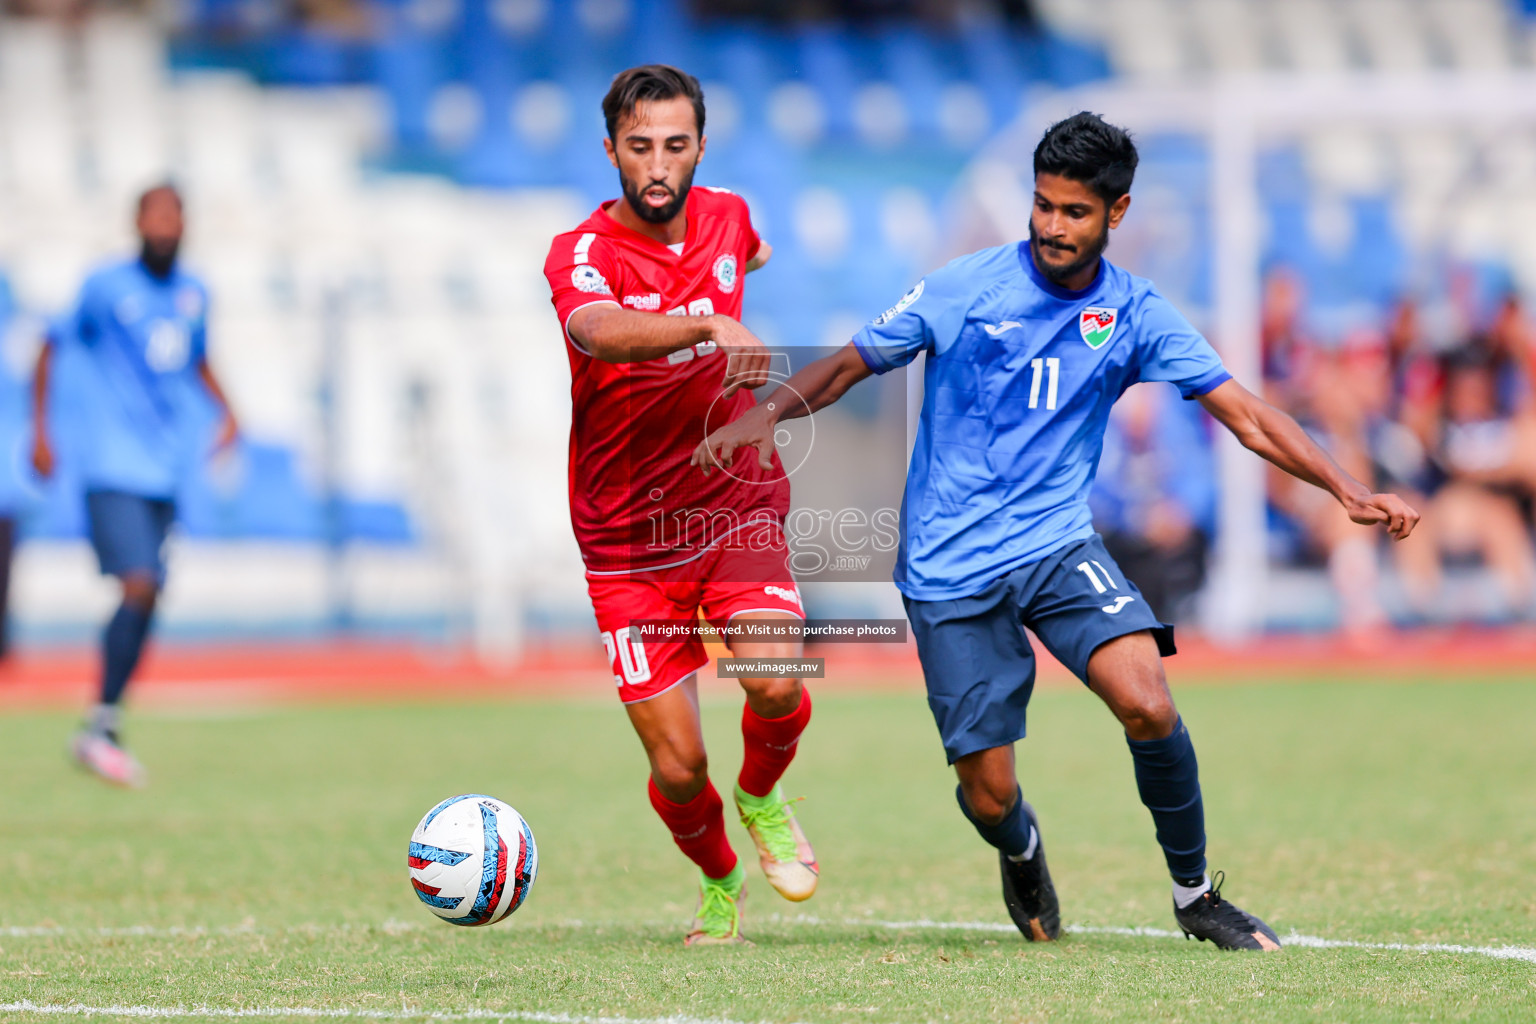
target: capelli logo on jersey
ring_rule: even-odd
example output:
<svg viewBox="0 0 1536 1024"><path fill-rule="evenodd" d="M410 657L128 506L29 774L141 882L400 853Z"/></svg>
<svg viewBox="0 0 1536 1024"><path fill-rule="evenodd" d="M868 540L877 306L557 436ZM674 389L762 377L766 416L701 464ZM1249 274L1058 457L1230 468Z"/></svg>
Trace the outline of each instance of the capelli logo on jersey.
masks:
<svg viewBox="0 0 1536 1024"><path fill-rule="evenodd" d="M623 299L623 305L642 311L659 311L661 304L661 294L653 293L638 295L626 295Z"/></svg>
<svg viewBox="0 0 1536 1024"><path fill-rule="evenodd" d="M797 591L772 585L764 586L764 592L770 596L774 596L798 606L803 606L799 595Z"/></svg>

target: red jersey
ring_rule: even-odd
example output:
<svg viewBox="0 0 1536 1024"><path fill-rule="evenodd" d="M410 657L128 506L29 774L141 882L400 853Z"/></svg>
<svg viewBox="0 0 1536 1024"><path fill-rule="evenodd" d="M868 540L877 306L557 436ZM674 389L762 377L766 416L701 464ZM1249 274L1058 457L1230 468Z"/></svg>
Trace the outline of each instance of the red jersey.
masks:
<svg viewBox="0 0 1536 1024"><path fill-rule="evenodd" d="M736 458L728 473L717 469L706 477L688 461L708 431L733 420L756 402L747 389L721 401L727 360L713 341L639 362L611 364L591 356L568 334L571 315L588 304L605 303L659 315L725 315L740 320L744 269L761 246L743 199L727 191L695 186L686 199L687 231L680 253L617 222L607 211L617 199L604 204L576 229L555 237L544 268L567 343L572 373L573 416L569 450L569 495L573 529L590 575L616 575L683 564L730 536L751 533L742 526L769 518L781 524L789 503L789 485L775 453L771 470L761 470L752 450Z"/></svg>

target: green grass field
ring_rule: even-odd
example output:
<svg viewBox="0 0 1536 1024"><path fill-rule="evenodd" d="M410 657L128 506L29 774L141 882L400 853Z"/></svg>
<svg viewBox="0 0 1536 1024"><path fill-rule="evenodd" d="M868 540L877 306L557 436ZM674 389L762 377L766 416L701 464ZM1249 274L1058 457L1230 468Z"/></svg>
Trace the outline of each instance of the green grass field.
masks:
<svg viewBox="0 0 1536 1024"><path fill-rule="evenodd" d="M336 707L209 713L144 712L130 720L130 737L153 774L147 791L116 792L76 772L63 757L71 716L27 713L0 717L6 882L0 902L0 1020L36 1021L63 1008L158 1008L163 1016L361 1017L506 1016L555 1024L689 1018L706 1021L1536 1021L1536 686L1497 679L1448 684L1339 681L1184 689L1177 694L1201 756L1213 867L1228 871L1228 895L1288 933L1368 944L1246 956L1131 928L1174 930L1162 861L1134 787L1129 756L1110 716L1083 690L1038 693L1020 766L1026 793L1039 810L1069 933L1057 944L1030 945L1005 929L994 858L953 808L953 785L920 693L819 695L815 722L787 781L823 865L821 892L805 905L783 903L751 868L746 924L756 948L683 950L679 938L694 905L690 871L645 801L643 755L616 703L532 701L434 706ZM404 856L411 827L436 800L457 792L492 792L523 810L541 845L541 877L516 917L488 929L458 929L432 919L409 890ZM739 762L739 702L711 689L704 714L721 789ZM1387 943L1526 948L1525 960L1456 950L1378 948Z"/></svg>

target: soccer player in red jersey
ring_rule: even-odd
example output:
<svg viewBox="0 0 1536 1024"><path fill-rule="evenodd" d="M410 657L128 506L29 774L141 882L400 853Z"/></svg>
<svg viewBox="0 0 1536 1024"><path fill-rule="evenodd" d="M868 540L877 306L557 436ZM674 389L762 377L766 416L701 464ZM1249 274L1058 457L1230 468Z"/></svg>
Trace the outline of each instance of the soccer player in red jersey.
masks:
<svg viewBox="0 0 1536 1024"><path fill-rule="evenodd" d="M804 615L781 524L789 506L788 482L780 463L705 478L691 471L689 457L712 423L727 423L755 404L749 389L767 381L769 361L764 345L740 323L743 277L767 263L772 248L756 236L745 201L726 190L691 186L705 148L703 95L696 78L670 66L646 65L620 73L604 100L607 156L619 172L623 198L604 203L573 231L555 237L545 267L571 361L573 413L569 485L573 528L585 562L589 591L620 696L650 760L650 802L701 875L700 907L685 941L689 945L739 942L744 873L726 836L721 798L710 781L698 711L696 673L707 661L695 627L699 615L726 631L729 649L736 658L798 657L799 639L743 640L746 623L796 624ZM735 787L735 802L771 885L789 900L806 900L817 886L817 861L778 785L811 714L811 699L798 678L745 677L744 762ZM641 621L685 624L686 639L646 638Z"/></svg>

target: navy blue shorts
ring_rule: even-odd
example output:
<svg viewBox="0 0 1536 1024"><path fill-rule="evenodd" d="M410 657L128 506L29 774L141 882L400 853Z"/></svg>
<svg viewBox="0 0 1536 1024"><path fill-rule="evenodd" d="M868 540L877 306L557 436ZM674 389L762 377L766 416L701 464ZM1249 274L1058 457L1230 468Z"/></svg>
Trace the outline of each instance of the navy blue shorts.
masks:
<svg viewBox="0 0 1536 1024"><path fill-rule="evenodd" d="M86 493L90 538L103 574L119 577L135 573L152 574L157 581L163 583L165 577L164 544L175 517L175 506L172 500L148 498L119 491L93 490Z"/></svg>
<svg viewBox="0 0 1536 1024"><path fill-rule="evenodd" d="M1116 637L1151 629L1163 656L1174 654L1172 628L1156 619L1137 587L1123 576L1097 534L998 578L978 594L952 600L926 601L904 598L924 672L930 706L950 763L970 753L1013 743L1026 735L1026 712L1036 674L1036 661L1025 627L1034 632L1056 658L1086 684L1088 659L1099 646Z"/></svg>

